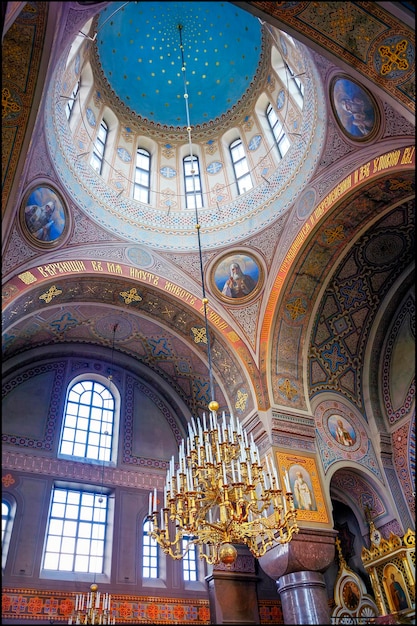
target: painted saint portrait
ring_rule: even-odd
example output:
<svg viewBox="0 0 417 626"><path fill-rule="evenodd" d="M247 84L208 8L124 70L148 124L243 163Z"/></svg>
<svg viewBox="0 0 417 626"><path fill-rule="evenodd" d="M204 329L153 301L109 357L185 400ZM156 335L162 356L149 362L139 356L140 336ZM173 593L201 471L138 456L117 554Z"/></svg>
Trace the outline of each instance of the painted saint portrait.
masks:
<svg viewBox="0 0 417 626"><path fill-rule="evenodd" d="M328 422L328 427L331 434L337 443L345 447L351 447L355 445L356 441L356 434L354 429L348 420L344 418L340 415L334 414L329 417Z"/></svg>
<svg viewBox="0 0 417 626"><path fill-rule="evenodd" d="M27 235L41 245L46 246L55 245L66 230L67 222L67 215L63 202L56 191L47 186L39 186L31 191L26 197L22 207L22 225L24 230Z"/></svg>
<svg viewBox="0 0 417 626"><path fill-rule="evenodd" d="M339 76L332 81L331 93L332 99L332 106L337 120L340 126L347 136L352 139L362 140L371 138L376 132L379 118L376 104L370 93L363 87L354 81L344 76Z"/></svg>
<svg viewBox="0 0 417 626"><path fill-rule="evenodd" d="M291 467L288 473L294 499L294 504L295 508L308 511L317 510L317 506L310 476L307 470L300 465L296 464Z"/></svg>
<svg viewBox="0 0 417 626"><path fill-rule="evenodd" d="M219 293L224 299L239 300L251 297L257 293L261 284L261 270L259 265L255 258L250 255L243 253L238 252L224 256L215 266L213 274L213 281Z"/></svg>
<svg viewBox="0 0 417 626"><path fill-rule="evenodd" d="M396 612L409 608L409 604L406 591L405 590L405 583L402 574L396 568L391 566L386 568L384 572L384 581L390 598L392 609Z"/></svg>

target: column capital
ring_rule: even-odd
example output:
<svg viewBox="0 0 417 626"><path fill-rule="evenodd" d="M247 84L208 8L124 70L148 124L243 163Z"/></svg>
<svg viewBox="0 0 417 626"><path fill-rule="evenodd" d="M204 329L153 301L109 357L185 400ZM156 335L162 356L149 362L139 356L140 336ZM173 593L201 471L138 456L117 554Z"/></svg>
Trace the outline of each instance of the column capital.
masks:
<svg viewBox="0 0 417 626"><path fill-rule="evenodd" d="M275 580L287 574L303 571L310 571L323 572L327 569L334 559L335 553L335 538L338 533L332 529L300 529L298 534L293 535L292 539L289 543L283 544L276 544L268 550L263 556L259 558L259 562L265 573Z"/></svg>

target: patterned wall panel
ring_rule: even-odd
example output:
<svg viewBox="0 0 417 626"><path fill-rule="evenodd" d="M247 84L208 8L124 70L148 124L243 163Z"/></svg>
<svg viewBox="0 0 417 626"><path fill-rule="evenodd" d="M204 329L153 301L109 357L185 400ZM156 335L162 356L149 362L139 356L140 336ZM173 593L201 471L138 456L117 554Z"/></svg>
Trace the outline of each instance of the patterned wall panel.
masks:
<svg viewBox="0 0 417 626"><path fill-rule="evenodd" d="M48 2L27 2L23 9L7 32L2 42L2 213L6 208L14 178L24 139L34 98L39 71L48 10Z"/></svg>
<svg viewBox="0 0 417 626"><path fill-rule="evenodd" d="M318 43L336 58L351 66L364 77L375 83L388 94L406 107L411 113L415 113L415 31L375 2L287 2L253 1L239 4L250 4L257 10L276 19L283 29L287 26L311 40Z"/></svg>
<svg viewBox="0 0 417 626"><path fill-rule="evenodd" d="M358 364L363 363L369 334L380 303L405 266L412 261L414 246L413 221L414 203L410 202L398 208L380 221L358 241L336 271L334 277L324 293L321 304L316 315L309 354L309 381L312 397L325 388L337 391L354 403L359 409L364 409L362 369ZM396 224L396 232L392 233L392 224Z"/></svg>
<svg viewBox="0 0 417 626"><path fill-rule="evenodd" d="M209 600L193 600L146 596L122 595L112 594L112 608L111 612L117 623L132 624L144 623L153 624L210 624ZM2 619L26 619L41 623L68 623L68 619L74 607L76 593L71 593L60 591L48 591L18 588L3 588L2 603Z"/></svg>

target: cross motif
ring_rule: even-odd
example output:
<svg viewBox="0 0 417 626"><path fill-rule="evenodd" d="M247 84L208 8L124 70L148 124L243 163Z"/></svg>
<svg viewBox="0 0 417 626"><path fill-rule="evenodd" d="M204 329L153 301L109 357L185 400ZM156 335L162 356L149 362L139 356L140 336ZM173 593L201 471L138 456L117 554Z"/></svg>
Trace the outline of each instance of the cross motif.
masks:
<svg viewBox="0 0 417 626"><path fill-rule="evenodd" d="M58 296L58 295L62 294L62 290L58 289L54 284L53 286L51 286L49 290L40 296L39 297L40 300L44 300L46 304L47 303L50 303L54 297Z"/></svg>
<svg viewBox="0 0 417 626"><path fill-rule="evenodd" d="M398 42L395 47L393 46L384 45L379 47L379 52L384 61L381 68L381 74L384 76L396 68L400 70L407 70L409 66L407 59L405 55L408 45L407 40L403 40Z"/></svg>
<svg viewBox="0 0 417 626"><path fill-rule="evenodd" d="M207 344L206 328L202 327L200 328L192 327L191 330L194 336L194 342L197 343L203 343Z"/></svg>
<svg viewBox="0 0 417 626"><path fill-rule="evenodd" d="M124 299L125 303L125 304L129 304L133 302L138 302L142 300L142 298L137 292L136 288L132 288L130 291L126 292L127 291L121 292L120 291L120 296Z"/></svg>

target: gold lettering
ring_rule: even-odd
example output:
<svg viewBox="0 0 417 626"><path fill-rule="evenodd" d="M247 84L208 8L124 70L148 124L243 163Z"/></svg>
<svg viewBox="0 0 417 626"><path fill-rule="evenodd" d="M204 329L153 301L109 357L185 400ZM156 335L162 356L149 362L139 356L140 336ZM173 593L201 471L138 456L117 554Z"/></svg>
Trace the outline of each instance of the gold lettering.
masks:
<svg viewBox="0 0 417 626"><path fill-rule="evenodd" d="M401 160L401 164L407 164L412 163L415 147L405 147L403 156Z"/></svg>
<svg viewBox="0 0 417 626"><path fill-rule="evenodd" d="M107 263L107 270L112 273L118 274L122 274L123 273L122 270L121 265L108 262Z"/></svg>
<svg viewBox="0 0 417 626"><path fill-rule="evenodd" d="M103 270L101 263L101 261L94 261L93 259L92 264L92 266L94 271L98 271L102 272Z"/></svg>

